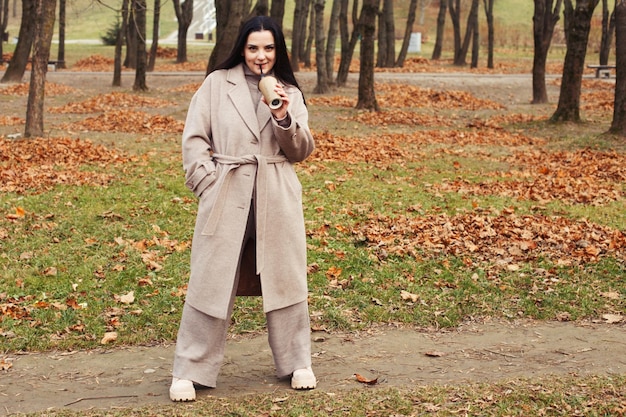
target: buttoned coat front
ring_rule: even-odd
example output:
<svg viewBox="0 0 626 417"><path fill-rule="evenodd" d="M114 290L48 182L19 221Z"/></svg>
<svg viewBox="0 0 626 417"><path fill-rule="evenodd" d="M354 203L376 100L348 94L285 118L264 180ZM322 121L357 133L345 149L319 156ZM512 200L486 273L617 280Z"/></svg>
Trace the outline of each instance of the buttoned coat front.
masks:
<svg viewBox="0 0 626 417"><path fill-rule="evenodd" d="M256 229L256 273L260 275L265 313L307 300L308 293L307 282L306 240L302 203L302 187L297 177L293 164L304 160L314 150L314 141L308 126L308 114L301 91L293 86L284 86L290 100L288 112L291 122L288 127L281 127L272 116L267 105L253 102L242 64L227 70L218 70L209 74L192 98L188 111L182 141L183 164L187 186L199 199L191 256L191 270L186 300L191 306L213 317L226 319L240 257L249 211L255 209ZM245 264L242 269L255 266Z"/></svg>

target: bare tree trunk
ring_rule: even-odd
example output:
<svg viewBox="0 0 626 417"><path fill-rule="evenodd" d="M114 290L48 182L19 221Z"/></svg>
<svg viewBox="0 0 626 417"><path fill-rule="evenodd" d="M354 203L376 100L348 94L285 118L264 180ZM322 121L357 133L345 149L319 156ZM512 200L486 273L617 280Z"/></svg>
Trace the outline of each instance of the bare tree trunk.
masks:
<svg viewBox="0 0 626 417"><path fill-rule="evenodd" d="M59 5L59 41L57 55L57 63L56 67L60 69L66 69L65 58L65 38L66 16L66 0L60 0Z"/></svg>
<svg viewBox="0 0 626 417"><path fill-rule="evenodd" d="M480 43L480 39L478 17L478 13L475 13L472 17L471 22L468 21L468 25L471 24L472 28L472 52L471 63L470 68L477 68L478 66L479 55ZM478 4L478 0L476 0L476 4Z"/></svg>
<svg viewBox="0 0 626 417"><path fill-rule="evenodd" d="M437 19L437 24L436 39L431 59L434 60L439 60L441 57L443 47L443 43L445 24L445 17L447 12L447 8L448 0L440 0L440 4L439 11Z"/></svg>
<svg viewBox="0 0 626 417"><path fill-rule="evenodd" d="M392 68L395 64L395 33L394 10L394 0L383 0L384 4L383 10L383 14L385 22L386 39L386 44L385 51L386 49L385 60L384 64L386 68Z"/></svg>
<svg viewBox="0 0 626 417"><path fill-rule="evenodd" d="M395 67L403 67L407 55L414 22L415 22L417 5L418 0L411 0L409 6L406 25L405 30L403 41L399 55L395 63Z"/></svg>
<svg viewBox="0 0 626 417"><path fill-rule="evenodd" d="M3 38L5 35L8 24L9 4L9 0L0 0L0 61L2 60L3 52Z"/></svg>
<svg viewBox="0 0 626 417"><path fill-rule="evenodd" d="M122 49L125 39L127 32L129 9L129 0L123 0L122 4L121 13L122 16L121 21L121 25L118 31L117 36L114 55L114 74L113 79L112 86L121 86L122 60Z"/></svg>
<svg viewBox="0 0 626 417"><path fill-rule="evenodd" d="M460 54L462 45L461 40L460 12L461 4L461 0L448 0L448 6L449 12L451 19L453 28L454 50L454 65L460 65L456 63L458 63L460 59L459 54Z"/></svg>
<svg viewBox="0 0 626 417"><path fill-rule="evenodd" d="M180 0L173 0L174 8L178 23L177 40L177 54L176 63L182 63L187 62L187 33L193 19L194 0L185 0L181 6Z"/></svg>
<svg viewBox="0 0 626 417"><path fill-rule="evenodd" d="M356 109L363 109L373 111L379 111L379 107L376 99L374 87L374 52L376 24L376 16L378 12L380 0L364 0L360 19L359 21L361 28L360 32L362 36L360 51L360 70L358 90L358 99Z"/></svg>
<svg viewBox="0 0 626 417"><path fill-rule="evenodd" d="M379 11L377 16L378 24L377 39L378 47L376 57L376 62L375 66L378 68L383 68L386 60L386 38L387 34L386 25L386 21L384 17L384 12ZM386 0L382 0L384 5L385 1Z"/></svg>
<svg viewBox="0 0 626 417"><path fill-rule="evenodd" d="M134 15L136 16L137 46L136 53L136 62L135 79L133 87L133 91L143 91L148 90L146 83L147 60L146 47L146 25L147 5L146 0L133 0Z"/></svg>
<svg viewBox="0 0 626 417"><path fill-rule="evenodd" d="M394 68L396 57L396 28L393 16L393 0L383 0L383 10L379 13L378 24L378 58L376 66L382 68Z"/></svg>
<svg viewBox="0 0 626 417"><path fill-rule="evenodd" d="M580 98L582 78L592 16L599 0L576 0L576 8L572 5L572 0L565 0L565 21L567 50L563 68L563 76L561 84L558 106L551 118L552 122L567 121L580 122Z"/></svg>
<svg viewBox="0 0 626 417"><path fill-rule="evenodd" d="M248 15L245 15L245 16L243 20L246 20L251 18L255 16L268 16L269 12L269 0L257 0L256 4L254 6L250 11Z"/></svg>
<svg viewBox="0 0 626 417"><path fill-rule="evenodd" d="M154 0L153 30L152 37L152 42L150 50L149 59L147 67L147 71L150 72L154 71L156 58L158 49L159 32L160 22L160 0Z"/></svg>
<svg viewBox="0 0 626 417"><path fill-rule="evenodd" d="M285 0L272 0L271 5L270 11L270 15L278 24L282 29L283 23L285 8Z"/></svg>
<svg viewBox="0 0 626 417"><path fill-rule="evenodd" d="M329 80L325 59L325 48L324 17L325 0L315 0L314 6L315 16L315 39L316 51L317 73L317 84L314 89L314 93L323 94L330 91L328 79Z"/></svg>
<svg viewBox="0 0 626 417"><path fill-rule="evenodd" d="M393 0L382 0L383 2L382 12L379 13L378 44L377 67L390 68L395 65L395 34L394 11L394 4Z"/></svg>
<svg viewBox="0 0 626 417"><path fill-rule="evenodd" d="M556 4L553 5L553 0L534 0L533 30L534 46L534 56L532 73L533 75L533 95L532 104L538 104L547 103L548 100L545 77L548 51L553 37L554 29L560 17L562 0L556 0Z"/></svg>
<svg viewBox="0 0 626 417"><path fill-rule="evenodd" d="M454 65L461 66L466 65L466 58L467 54L473 34L475 26L476 26L474 22L477 22L478 14L478 10L479 0L472 0L470 11L467 18L466 31L463 42L459 51L455 51Z"/></svg>
<svg viewBox="0 0 626 417"><path fill-rule="evenodd" d="M134 8L134 2L137 0L129 0L129 6L128 23L126 27L127 31L126 34L126 57L124 63L124 67L131 69L136 69L137 65L136 59L137 57L136 52L138 39L136 25L136 21L137 17Z"/></svg>
<svg viewBox="0 0 626 417"><path fill-rule="evenodd" d="M609 14L607 0L603 0L602 25L602 34L599 55L599 65L608 65L609 58L615 27L615 10ZM616 1L615 7L617 7L618 2Z"/></svg>
<svg viewBox="0 0 626 417"><path fill-rule="evenodd" d="M626 137L626 0L617 0L614 13L615 19L616 45L616 76L613 120L611 125L610 132Z"/></svg>
<svg viewBox="0 0 626 417"><path fill-rule="evenodd" d="M340 63L336 80L336 86L343 86L346 84L352 57L359 37L361 28L360 21L361 17L356 18L357 14L358 0L355 0L353 4L352 18L353 20L353 30L348 45L342 44L342 51ZM345 25L347 30L347 21ZM346 8L347 10L347 3Z"/></svg>
<svg viewBox="0 0 626 417"><path fill-rule="evenodd" d="M608 59L608 52L610 48L610 40L608 39L609 31L609 13L608 0L602 0L602 11L601 36L601 40L599 54L599 65L607 65Z"/></svg>
<svg viewBox="0 0 626 417"><path fill-rule="evenodd" d="M308 9L307 4L307 0L296 0L295 5L293 21L291 55L291 66L293 71L295 72L299 71L299 65L301 53L300 52L303 48L304 40L306 37L306 18Z"/></svg>
<svg viewBox="0 0 626 417"><path fill-rule="evenodd" d="M341 0L333 0L329 25L328 36L326 47L326 52L325 56L327 77L329 84L333 78L336 44L338 31L339 19L341 8Z"/></svg>
<svg viewBox="0 0 626 417"><path fill-rule="evenodd" d="M0 83L17 83L21 82L25 72L33 43L35 28L35 18L34 20L36 4L35 0L22 0L22 16L32 17L22 19L20 26L18 37L18 41L12 57Z"/></svg>
<svg viewBox="0 0 626 417"><path fill-rule="evenodd" d="M343 60L345 55L349 52L350 36L348 25L348 17L349 0L340 0L340 9L338 22L339 26L340 42L340 65Z"/></svg>
<svg viewBox="0 0 626 417"><path fill-rule="evenodd" d="M206 73L210 73L213 69L227 58L236 40L243 18L247 13L246 9L247 3L245 0L215 0L217 24L216 33L216 43L210 56Z"/></svg>
<svg viewBox="0 0 626 417"><path fill-rule="evenodd" d="M483 0L488 29L488 60L487 67L493 70L494 66L494 58L495 38L494 17L493 12L494 4L494 0Z"/></svg>
<svg viewBox="0 0 626 417"><path fill-rule="evenodd" d="M310 4L309 17L309 25L308 34L305 47L303 54L301 58L306 68L312 68L311 55L312 47L315 36L315 12L314 8L312 4Z"/></svg>
<svg viewBox="0 0 626 417"><path fill-rule="evenodd" d="M44 133L44 112L45 80L50 52L51 41L53 37L56 8L56 0L36 0L35 5L35 14L32 15L35 21L35 33L34 37L32 67L27 104L25 131L24 135L26 138L35 137L43 137Z"/></svg>

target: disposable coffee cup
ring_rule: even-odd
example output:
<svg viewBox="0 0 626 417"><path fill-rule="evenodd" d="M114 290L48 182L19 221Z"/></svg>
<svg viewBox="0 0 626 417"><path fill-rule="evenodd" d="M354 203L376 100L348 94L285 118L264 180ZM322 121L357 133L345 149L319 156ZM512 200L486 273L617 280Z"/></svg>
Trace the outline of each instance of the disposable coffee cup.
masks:
<svg viewBox="0 0 626 417"><path fill-rule="evenodd" d="M278 80L272 76L267 75L263 76L259 82L259 89L264 97L266 101L271 109L276 109L282 107L282 99L274 90Z"/></svg>

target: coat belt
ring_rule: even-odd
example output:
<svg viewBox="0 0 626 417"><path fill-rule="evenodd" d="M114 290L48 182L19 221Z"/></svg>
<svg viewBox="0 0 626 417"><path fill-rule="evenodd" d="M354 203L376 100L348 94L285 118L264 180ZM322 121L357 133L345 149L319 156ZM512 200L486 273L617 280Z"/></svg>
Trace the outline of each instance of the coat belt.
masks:
<svg viewBox="0 0 626 417"><path fill-rule="evenodd" d="M224 164L227 169L223 182L216 198L215 204L211 212L204 228L202 234L207 235L213 235L216 229L228 196L230 180L235 169L242 165L249 164L257 164L257 170L255 182L256 192L256 197L255 201L256 205L255 217L256 225L256 273L260 274L264 267L264 251L267 209L267 165L285 162L289 160L283 155L264 156L256 154L237 157L214 153L212 156L215 163Z"/></svg>

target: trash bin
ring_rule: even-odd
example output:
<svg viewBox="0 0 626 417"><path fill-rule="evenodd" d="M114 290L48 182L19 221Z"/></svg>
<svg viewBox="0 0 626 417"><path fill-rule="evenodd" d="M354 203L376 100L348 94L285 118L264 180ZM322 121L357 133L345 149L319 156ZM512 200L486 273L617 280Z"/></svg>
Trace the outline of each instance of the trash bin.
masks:
<svg viewBox="0 0 626 417"><path fill-rule="evenodd" d="M413 32L415 33L411 33L408 50L409 53L420 53L421 51L421 32Z"/></svg>

